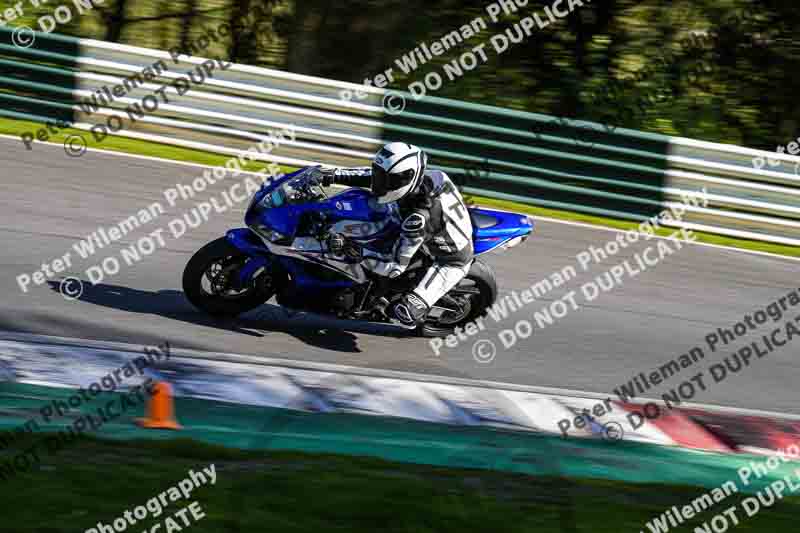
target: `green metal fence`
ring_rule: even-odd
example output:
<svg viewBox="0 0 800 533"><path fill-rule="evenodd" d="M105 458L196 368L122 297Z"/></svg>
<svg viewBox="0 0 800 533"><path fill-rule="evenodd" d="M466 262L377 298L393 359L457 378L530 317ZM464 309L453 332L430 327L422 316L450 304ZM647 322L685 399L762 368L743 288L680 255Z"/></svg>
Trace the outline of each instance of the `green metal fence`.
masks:
<svg viewBox="0 0 800 533"><path fill-rule="evenodd" d="M26 49L14 46L9 29L0 29L0 116L44 122L58 118L88 131L115 116L122 125L118 135L234 155L264 138L268 130L294 126L298 138L282 144L270 157L289 166L311 163L363 166L382 143L399 139L419 144L431 153L433 164L449 172L469 193L559 209L638 220L649 217L683 200L688 193L705 190L708 205L688 207L684 220L665 224L790 245L800 245L800 179L795 173L798 157L630 130L622 128L428 96L418 100L410 94L243 65L218 63L211 75L181 94L176 81L209 64L206 58L180 56L178 62L167 52L37 32L34 45ZM109 102L101 98L96 111L81 104L106 86L110 91L159 60L168 68ZM143 115L131 114L131 106L141 105L161 88L157 109ZM752 159L761 156L780 160L780 167L753 168Z"/></svg>

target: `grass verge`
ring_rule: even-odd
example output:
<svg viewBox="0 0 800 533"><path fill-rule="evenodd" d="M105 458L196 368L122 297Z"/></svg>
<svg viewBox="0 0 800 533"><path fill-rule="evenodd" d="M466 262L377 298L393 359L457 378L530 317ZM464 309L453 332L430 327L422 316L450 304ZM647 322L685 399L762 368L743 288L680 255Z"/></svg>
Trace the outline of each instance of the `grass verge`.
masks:
<svg viewBox="0 0 800 533"><path fill-rule="evenodd" d="M63 143L71 135L81 135L89 148L167 159L213 166L221 166L232 157L193 149L188 149L170 145L111 135L105 138L102 142L98 142L89 131L72 128L61 129L57 134L51 134L48 141L52 143ZM40 123L10 119L0 117L0 133L17 136L25 132L35 132L44 126ZM265 162L250 161L243 166L243 170L258 172L264 169ZM283 172L293 171L295 167L281 166ZM32 150L41 150L36 141L32 145ZM25 150L25 146L20 139L18 148ZM68 157L65 152L64 157Z"/></svg>
<svg viewBox="0 0 800 533"><path fill-rule="evenodd" d="M44 454L35 469L0 484L3 507L2 531L59 533L89 530L101 521L106 524L163 493L189 474L215 464L217 484L200 486L189 498L170 503L159 518L147 518L128 529L147 532L156 523L172 516L192 501L198 501L207 517L190 525L193 533L214 533L248 531L311 532L481 532L564 532L621 533L647 531L646 523L672 506L688 505L706 490L673 486L647 486L605 481L540 478L518 474L395 463L378 459L289 452L273 453L235 450L186 440L114 442L85 437L57 454ZM753 518L747 518L739 505L740 531L793 531L800 508L800 497L786 498ZM736 494L678 528L670 528L669 532L689 532L741 500ZM31 444L21 440L0 455L1 460Z"/></svg>
<svg viewBox="0 0 800 533"><path fill-rule="evenodd" d="M215 166L224 164L230 157L213 153L111 135L101 142L96 141L91 134L83 130L69 128L51 136L50 141L63 143L70 134L82 134L90 148L94 148L125 153L149 156ZM509 201L469 195L469 199L477 204L562 220L573 221L625 230L638 228L638 223L624 220L540 207ZM791 246L723 236L704 232L694 232L700 242L800 258L800 247ZM0 117L0 133L17 136L24 132L34 132L43 126L39 123L9 119ZM256 172L263 170L264 163L248 162L244 169ZM660 229L656 232L664 237L673 234L675 229ZM295 168L281 166L283 172L290 172Z"/></svg>

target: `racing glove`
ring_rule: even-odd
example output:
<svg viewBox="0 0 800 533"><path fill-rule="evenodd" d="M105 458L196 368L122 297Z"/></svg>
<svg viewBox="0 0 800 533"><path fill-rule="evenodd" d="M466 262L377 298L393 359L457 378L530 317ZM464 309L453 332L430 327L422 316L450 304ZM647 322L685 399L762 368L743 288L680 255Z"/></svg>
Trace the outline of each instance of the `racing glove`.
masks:
<svg viewBox="0 0 800 533"><path fill-rule="evenodd" d="M318 167L314 174L314 178L318 184L324 187L328 187L335 182L336 170L335 168L328 168Z"/></svg>

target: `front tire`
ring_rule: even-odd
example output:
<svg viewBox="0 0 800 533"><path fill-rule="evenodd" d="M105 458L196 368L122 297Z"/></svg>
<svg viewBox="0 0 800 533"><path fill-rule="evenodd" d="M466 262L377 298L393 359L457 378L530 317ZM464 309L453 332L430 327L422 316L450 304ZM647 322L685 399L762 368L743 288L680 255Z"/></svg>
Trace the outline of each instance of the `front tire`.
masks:
<svg viewBox="0 0 800 533"><path fill-rule="evenodd" d="M186 265L182 280L184 292L187 298L194 306L210 315L224 317L234 317L259 306L271 298L272 294L261 289L262 284L256 284L252 286L239 289L233 287L231 281L249 258L229 242L226 238L222 237L207 244L195 253Z"/></svg>
<svg viewBox="0 0 800 533"><path fill-rule="evenodd" d="M428 320L416 330L419 335L425 337L444 337L454 333L456 328L461 328L486 315L488 310L496 302L498 291L496 277L490 266L477 259L473 263L467 276L453 289L446 294L439 302L449 297L454 298L463 298L466 293L470 296L468 310L454 322L440 318Z"/></svg>

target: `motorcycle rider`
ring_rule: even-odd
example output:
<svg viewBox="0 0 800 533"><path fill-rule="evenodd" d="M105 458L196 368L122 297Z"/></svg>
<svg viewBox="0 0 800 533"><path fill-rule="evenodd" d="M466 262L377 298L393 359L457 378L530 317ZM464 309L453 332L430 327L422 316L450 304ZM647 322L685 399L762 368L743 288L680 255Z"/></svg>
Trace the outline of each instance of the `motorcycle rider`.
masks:
<svg viewBox="0 0 800 533"><path fill-rule="evenodd" d="M381 148L374 158L371 167L322 169L323 185L338 183L369 188L378 204L397 203L402 221L401 232L390 254L365 253L367 268L389 278L395 278L404 272L417 252L425 248L435 261L413 291L403 296L390 310L390 317L409 327L421 324L434 304L468 274L474 256L471 218L462 197L455 185L444 172L427 169L427 155L418 147L403 142L392 142Z"/></svg>

